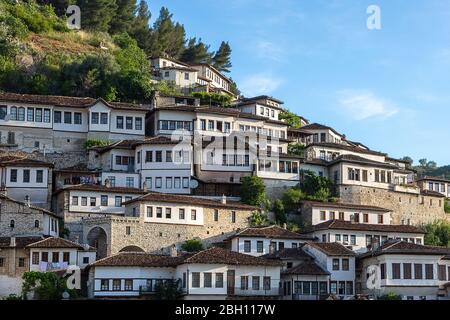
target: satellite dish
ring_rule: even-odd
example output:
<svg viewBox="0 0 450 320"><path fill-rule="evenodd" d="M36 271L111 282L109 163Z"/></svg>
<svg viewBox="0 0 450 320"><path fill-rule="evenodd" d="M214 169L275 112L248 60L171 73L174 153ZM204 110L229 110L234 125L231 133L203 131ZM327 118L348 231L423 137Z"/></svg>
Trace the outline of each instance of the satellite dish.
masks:
<svg viewBox="0 0 450 320"><path fill-rule="evenodd" d="M197 188L199 184L197 180L190 180L190 187L191 189L195 189Z"/></svg>

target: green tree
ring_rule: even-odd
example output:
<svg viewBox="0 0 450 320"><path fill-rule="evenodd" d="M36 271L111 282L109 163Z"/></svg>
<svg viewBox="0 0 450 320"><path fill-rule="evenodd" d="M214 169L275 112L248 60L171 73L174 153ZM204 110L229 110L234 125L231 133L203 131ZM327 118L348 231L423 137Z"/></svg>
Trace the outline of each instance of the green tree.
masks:
<svg viewBox="0 0 450 320"><path fill-rule="evenodd" d="M166 54L174 58L179 58L183 51L186 43L184 26L178 23L175 23L172 19L172 15L166 7L162 7L158 18L154 23L150 49L148 53L151 56L160 56Z"/></svg>
<svg viewBox="0 0 450 320"><path fill-rule="evenodd" d="M450 201L448 200L446 200L444 204L444 210L446 213L450 213Z"/></svg>
<svg viewBox="0 0 450 320"><path fill-rule="evenodd" d="M398 294L393 292L389 292L389 293L383 295L377 298L380 300L402 300L402 296Z"/></svg>
<svg viewBox="0 0 450 320"><path fill-rule="evenodd" d="M129 32L132 37L136 40L140 48L142 48L148 54L151 46L151 42L152 32L150 28L149 23L151 16L148 6L145 0L141 0L137 9L137 13Z"/></svg>
<svg viewBox="0 0 450 320"><path fill-rule="evenodd" d="M117 5L117 9L115 14L113 18L110 23L109 31L111 34L115 34L119 33L128 32L132 29L132 25L134 24L135 20L136 4L136 0L115 0Z"/></svg>
<svg viewBox="0 0 450 320"><path fill-rule="evenodd" d="M177 300L182 294L182 292L180 284L180 280L179 279L175 281L170 280L159 282L155 287L155 298L158 300Z"/></svg>
<svg viewBox="0 0 450 320"><path fill-rule="evenodd" d="M277 223L281 224L287 222L287 218L285 209L283 201L281 201L280 199L276 199L273 206L273 210L275 214L275 219Z"/></svg>
<svg viewBox="0 0 450 320"><path fill-rule="evenodd" d="M408 156L405 156L400 159L406 161L409 163L409 167L412 166L413 162L414 162L412 158Z"/></svg>
<svg viewBox="0 0 450 320"><path fill-rule="evenodd" d="M117 11L117 7L116 0L78 0L77 4L80 8L81 12L81 24L82 28L92 30L98 31L107 32L110 26L111 21L115 16Z"/></svg>
<svg viewBox="0 0 450 320"><path fill-rule="evenodd" d="M425 244L430 245L448 247L450 246L450 223L443 221L439 221L427 224L421 227L425 233Z"/></svg>
<svg viewBox="0 0 450 320"><path fill-rule="evenodd" d="M301 119L299 116L292 112L287 110L280 112L278 118L280 119L278 120L283 120L287 123L294 128L300 128L301 126Z"/></svg>
<svg viewBox="0 0 450 320"><path fill-rule="evenodd" d="M75 0L37 0L36 2L41 5L51 5L54 9L55 13L59 16L64 16L69 5L73 4L77 1Z"/></svg>
<svg viewBox="0 0 450 320"><path fill-rule="evenodd" d="M184 251L189 252L196 252L200 251L204 249L204 247L202 243L199 239L190 239L192 240L187 240L181 245L181 249Z"/></svg>
<svg viewBox="0 0 450 320"><path fill-rule="evenodd" d="M267 214L263 212L259 211L253 211L252 214L250 218L250 222L251 226L255 227L260 226L266 225L268 221Z"/></svg>
<svg viewBox="0 0 450 320"><path fill-rule="evenodd" d="M218 50L214 55L212 59L212 65L217 69L222 72L224 72L229 73L232 66L231 59L231 53L232 51L230 46L228 42L226 42L222 41L220 46Z"/></svg>
<svg viewBox="0 0 450 320"><path fill-rule="evenodd" d="M181 61L192 64L198 64L205 63L210 64L212 60L212 53L209 52L209 46L202 42L200 38L197 42L197 39L195 38L190 39L186 48L183 52L180 58Z"/></svg>
<svg viewBox="0 0 450 320"><path fill-rule="evenodd" d="M236 96L240 96L241 92L238 87L236 82L232 79L230 77L231 82L230 87L230 92L231 92Z"/></svg>
<svg viewBox="0 0 450 320"><path fill-rule="evenodd" d="M214 93L202 91L200 92L193 92L192 95L193 96L200 99L200 104L203 105L219 106L223 107L227 107L231 105L232 98L229 94Z"/></svg>
<svg viewBox="0 0 450 320"><path fill-rule="evenodd" d="M331 195L331 190L332 182L328 178L319 176L310 171L305 170L304 173L304 179L300 182L299 186L302 191L308 196L317 200L324 201L328 199Z"/></svg>
<svg viewBox="0 0 450 320"><path fill-rule="evenodd" d="M296 212L299 207L299 205L301 201L306 199L307 198L304 192L301 190L297 188L289 188L289 189L285 191L282 197L282 201L284 209L287 212Z"/></svg>
<svg viewBox="0 0 450 320"><path fill-rule="evenodd" d="M419 163L421 167L427 167L427 164L428 162L426 158L422 159L419 159Z"/></svg>
<svg viewBox="0 0 450 320"><path fill-rule="evenodd" d="M63 292L68 292L72 297L76 297L76 292L68 289L66 284L66 280L59 276L55 273L51 272L41 272L32 271L28 272L25 272L22 277L23 281L22 288L22 297L26 298L28 293L33 292L36 299L41 300L61 300Z"/></svg>
<svg viewBox="0 0 450 320"><path fill-rule="evenodd" d="M265 205L267 200L266 197L266 191L264 182L262 178L255 176L248 176L241 178L241 201L247 204L256 206L260 206L260 207Z"/></svg>
<svg viewBox="0 0 450 320"><path fill-rule="evenodd" d="M290 143L288 146L288 153L300 156L304 156L305 154L305 152L306 146L302 144L298 143Z"/></svg>

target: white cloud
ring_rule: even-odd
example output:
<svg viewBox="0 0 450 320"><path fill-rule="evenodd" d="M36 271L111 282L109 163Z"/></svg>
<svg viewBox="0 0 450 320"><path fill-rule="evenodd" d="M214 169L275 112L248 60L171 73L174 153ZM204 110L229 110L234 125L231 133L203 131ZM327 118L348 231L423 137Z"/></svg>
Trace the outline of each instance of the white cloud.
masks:
<svg viewBox="0 0 450 320"><path fill-rule="evenodd" d="M239 86L244 95L249 96L254 96L264 94L269 94L274 91L282 84L283 80L274 76L270 74L264 73L259 73L257 74L249 75L239 82L240 84Z"/></svg>
<svg viewBox="0 0 450 320"><path fill-rule="evenodd" d="M343 90L338 92L338 101L340 106L355 120L365 120L371 118L386 118L395 115L400 110L391 102L375 95L371 91L365 90Z"/></svg>

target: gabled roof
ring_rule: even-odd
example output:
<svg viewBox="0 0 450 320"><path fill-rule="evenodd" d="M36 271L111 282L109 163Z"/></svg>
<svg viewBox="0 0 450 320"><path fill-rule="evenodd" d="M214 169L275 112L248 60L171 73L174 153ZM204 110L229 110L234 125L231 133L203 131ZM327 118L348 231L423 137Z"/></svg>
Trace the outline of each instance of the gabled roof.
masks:
<svg viewBox="0 0 450 320"><path fill-rule="evenodd" d="M81 191L104 192L114 193L133 194L143 194L147 193L144 190L136 188L122 187L108 187L104 185L90 184L78 184L80 185L75 185L62 188L56 191L55 194L57 194L64 191L77 191L77 190Z"/></svg>
<svg viewBox="0 0 450 320"><path fill-rule="evenodd" d="M101 154L105 153L113 149L133 150L136 143L140 141L141 140L122 140L115 142L105 146L95 146L88 149L90 150L94 150Z"/></svg>
<svg viewBox="0 0 450 320"><path fill-rule="evenodd" d="M302 128L308 130L330 130L337 135L344 137L344 135L343 135L338 132L333 128L328 126L317 123L314 123L303 126Z"/></svg>
<svg viewBox="0 0 450 320"><path fill-rule="evenodd" d="M85 249L82 245L62 238L56 237L50 237L27 245L27 248L71 248L80 250L84 250Z"/></svg>
<svg viewBox="0 0 450 320"><path fill-rule="evenodd" d="M40 211L44 214L47 214L59 219L61 219L61 217L57 215L57 214L53 212L36 206L30 205L29 205L26 203L9 197L5 195L0 193L0 199L7 200L5 201L10 201L23 206L28 207L34 210ZM18 212L17 214L28 214L26 213Z"/></svg>
<svg viewBox="0 0 450 320"><path fill-rule="evenodd" d="M53 168L53 164L48 162L37 160L22 156L15 156L11 155L3 156L0 155L0 166L10 166L14 167L16 166L37 167L44 167Z"/></svg>
<svg viewBox="0 0 450 320"><path fill-rule="evenodd" d="M305 200L300 202L302 204L310 205L316 207L323 207L339 209L363 210L371 211L386 212L391 212L392 210L376 206L364 205L336 202L330 202L310 201Z"/></svg>
<svg viewBox="0 0 450 320"><path fill-rule="evenodd" d="M290 259L294 260L301 259L299 260L308 259L312 259L312 258L309 254L304 251L302 247L298 247L300 248L285 248L281 250L276 251L272 253L266 254L261 256L262 258L271 259Z"/></svg>
<svg viewBox="0 0 450 320"><path fill-rule="evenodd" d="M194 254L188 258L184 259L183 263L188 264L216 264L239 265L264 266L279 266L282 264L278 261L272 260L240 253L217 247L211 247L211 248L204 250Z"/></svg>
<svg viewBox="0 0 450 320"><path fill-rule="evenodd" d="M305 260L301 262L300 263L300 264L292 268L287 269L282 272L282 274L287 275L320 275L325 276L330 275L330 273L324 269L313 260Z"/></svg>
<svg viewBox="0 0 450 320"><path fill-rule="evenodd" d="M307 242L308 245L324 253L329 256L355 256L356 254L351 250L347 248L341 244L336 242L313 242L309 241L311 242Z"/></svg>
<svg viewBox="0 0 450 320"><path fill-rule="evenodd" d="M312 226L303 232L306 233L311 233L316 231L325 230L344 230L365 231L388 232L400 233L404 233L425 234L426 232L417 227L410 225L397 225L375 224L353 223L353 222L341 220L330 220L325 222Z"/></svg>
<svg viewBox="0 0 450 320"><path fill-rule="evenodd" d="M330 165L342 162L356 163L358 164L374 166L382 168L392 169L396 169L399 167L398 166L384 162L375 161L358 156L354 155L346 154L339 156L333 160L329 162L329 166Z"/></svg>
<svg viewBox="0 0 450 320"><path fill-rule="evenodd" d="M426 196L441 197L441 198L445 197L445 195L439 192L430 190L421 190L421 195Z"/></svg>
<svg viewBox="0 0 450 320"><path fill-rule="evenodd" d="M143 202L150 201L154 202L177 203L196 205L206 207L217 208L221 208L243 210L257 210L258 208L254 206L247 205L239 202L226 200L226 204L219 201L185 195L168 194L155 192L149 192L142 196L128 201L123 203L126 205L137 202Z"/></svg>
<svg viewBox="0 0 450 320"><path fill-rule="evenodd" d="M294 232L288 230L283 228L276 225L270 225L272 226L258 227L250 227L238 232L230 238L241 237L260 237L267 238L290 239L309 240L311 238L301 234Z"/></svg>
<svg viewBox="0 0 450 320"><path fill-rule="evenodd" d="M384 244L374 251L370 251L359 256L359 257L363 258L373 256L377 256L385 254L397 254L420 255L441 255L445 256L450 254L450 248L431 246L421 245L409 242L402 241L396 240L387 240Z"/></svg>
<svg viewBox="0 0 450 320"><path fill-rule="evenodd" d="M386 157L386 154L381 152L375 151L369 149L369 150L357 147L338 143L322 142L316 142L311 144L310 143L307 147L317 146L320 147L331 148L351 151L357 153L368 154L382 156ZM307 126L303 127L304 128Z"/></svg>
<svg viewBox="0 0 450 320"><path fill-rule="evenodd" d="M174 140L166 136L156 136L154 137L150 137L146 138L143 140L137 141L135 144L135 146L140 145L146 145L144 144L153 145L168 145L166 144L174 145L178 144L182 141L178 140Z"/></svg>
<svg viewBox="0 0 450 320"><path fill-rule="evenodd" d="M15 242L16 244L14 248L24 248L28 246L28 245L42 240L44 238L41 236L18 236L16 237L15 238ZM11 245L11 237L0 237L0 248L11 248L10 243Z"/></svg>
<svg viewBox="0 0 450 320"><path fill-rule="evenodd" d="M450 179L447 179L443 177L431 176L424 176L417 180L418 181L426 181L424 180L437 181L446 183L450 183Z"/></svg>
<svg viewBox="0 0 450 320"><path fill-rule="evenodd" d="M89 265L92 267L100 266L127 267L162 267L175 267L183 261L183 256L173 257L166 255L156 255L143 252L121 252L99 260Z"/></svg>

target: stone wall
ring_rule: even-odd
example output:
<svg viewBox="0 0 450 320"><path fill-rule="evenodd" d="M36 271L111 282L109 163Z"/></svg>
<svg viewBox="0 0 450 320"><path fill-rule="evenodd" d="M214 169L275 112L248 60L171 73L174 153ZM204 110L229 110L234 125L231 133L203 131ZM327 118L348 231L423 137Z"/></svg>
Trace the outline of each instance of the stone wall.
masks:
<svg viewBox="0 0 450 320"><path fill-rule="evenodd" d="M450 221L450 214L444 213L444 198L431 196L426 196L408 193L390 191L383 189L359 186L354 186L344 185L338 187L338 192L341 202L357 204L378 206L392 210L392 224L396 224L409 223L415 225L433 222L437 220L446 220Z"/></svg>
<svg viewBox="0 0 450 320"><path fill-rule="evenodd" d="M83 242L87 243L87 239L90 231L97 227L101 228L106 232L107 236L108 255L116 253L128 246L136 246L147 252L169 252L170 247L175 244L179 247L184 241L196 238L201 239L205 246L211 245L213 243L222 241L233 233L238 229L249 227L249 219L251 215L251 211L245 211L235 210L236 214L236 223L231 223L231 210L219 210L219 220L214 222L214 209L208 208L204 208L204 225L200 226L176 224L169 224L144 222L142 218L122 217L112 216L100 218L83 219ZM130 227L130 234L127 236L127 227Z"/></svg>

